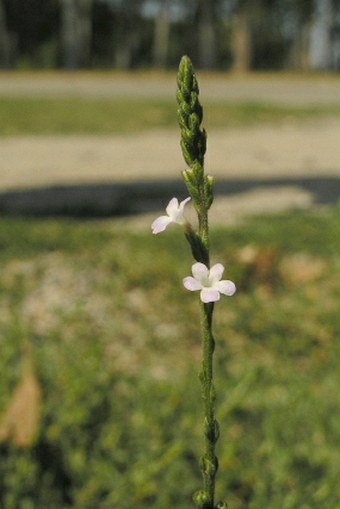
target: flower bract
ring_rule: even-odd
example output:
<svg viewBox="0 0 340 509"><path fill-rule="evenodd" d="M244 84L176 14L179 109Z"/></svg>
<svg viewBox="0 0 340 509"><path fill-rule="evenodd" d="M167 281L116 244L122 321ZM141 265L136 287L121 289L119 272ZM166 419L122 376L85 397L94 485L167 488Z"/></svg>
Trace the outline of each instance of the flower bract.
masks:
<svg viewBox="0 0 340 509"><path fill-rule="evenodd" d="M166 208L167 215L160 216L153 222L151 226L153 234L157 234L163 231L172 223L176 223L182 225L186 224L186 220L184 217L184 208L186 204L191 198L189 197L179 203L178 199L174 197L171 199Z"/></svg>
<svg viewBox="0 0 340 509"><path fill-rule="evenodd" d="M206 303L218 301L221 293L228 296L232 296L236 290L235 284L229 280L221 280L224 270L223 265L219 263L212 266L210 270L203 263L197 262L192 267L192 276L189 276L183 279L183 283L185 288L191 291L200 291L200 298L202 302Z"/></svg>

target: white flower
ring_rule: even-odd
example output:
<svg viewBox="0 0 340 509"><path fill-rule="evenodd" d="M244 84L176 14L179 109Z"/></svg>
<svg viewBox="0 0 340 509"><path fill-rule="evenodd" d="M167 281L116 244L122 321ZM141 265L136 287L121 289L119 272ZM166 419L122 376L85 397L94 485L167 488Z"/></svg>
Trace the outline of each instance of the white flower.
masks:
<svg viewBox="0 0 340 509"><path fill-rule="evenodd" d="M183 214L185 205L191 198L189 197L179 203L177 198L172 198L166 207L166 211L167 215L161 216L154 221L151 226L153 234L157 234L163 231L172 223L176 223L182 225L186 224L186 221Z"/></svg>
<svg viewBox="0 0 340 509"><path fill-rule="evenodd" d="M236 291L236 285L231 280L221 280L224 269L222 264L216 264L209 270L203 263L197 262L192 267L192 271L193 277L190 276L183 279L183 283L185 288L191 291L196 291L200 290L200 298L202 302L206 303L218 301L220 298L220 293L231 297Z"/></svg>

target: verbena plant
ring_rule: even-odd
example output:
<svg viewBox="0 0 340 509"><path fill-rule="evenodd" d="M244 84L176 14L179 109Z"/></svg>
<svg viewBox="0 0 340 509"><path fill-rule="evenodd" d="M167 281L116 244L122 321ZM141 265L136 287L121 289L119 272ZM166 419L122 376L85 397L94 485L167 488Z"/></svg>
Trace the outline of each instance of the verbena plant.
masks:
<svg viewBox="0 0 340 509"><path fill-rule="evenodd" d="M190 245L195 262L192 266L192 276L184 277L183 282L185 289L200 292L201 335L202 345L202 364L199 376L202 388L202 396L204 404L204 427L205 450L200 459L200 464L203 480L203 488L194 493L194 501L197 509L222 509L227 507L226 502L220 502L215 505L215 481L218 468L218 461L215 451L215 446L219 436L219 426L215 416L215 390L213 380L213 357L215 342L213 334L213 317L214 305L220 298L220 293L231 297L236 291L235 285L231 280L221 280L224 268L220 262L210 266L209 232L208 212L213 202L213 178L204 172L204 157L206 150L206 132L201 126L203 115L202 107L199 101L199 88L192 64L188 57L184 56L180 62L177 80L178 86L177 94L178 110L178 119L181 131L181 145L183 156L188 168L181 173L190 196L179 203L177 198L172 198L166 208L167 215L160 216L152 224L152 230L154 234L160 233L173 223L183 226L186 237ZM191 199L193 203L198 217L198 229L194 229L184 216L184 207Z"/></svg>

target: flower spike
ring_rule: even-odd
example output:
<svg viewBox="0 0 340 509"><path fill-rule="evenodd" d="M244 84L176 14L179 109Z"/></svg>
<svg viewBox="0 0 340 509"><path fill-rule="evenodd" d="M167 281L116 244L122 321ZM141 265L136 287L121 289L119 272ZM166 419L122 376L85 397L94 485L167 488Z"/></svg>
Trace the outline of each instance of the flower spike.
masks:
<svg viewBox="0 0 340 509"><path fill-rule="evenodd" d="M183 226L185 236L190 245L193 257L196 262L192 266L192 276L183 278L183 285L188 291L200 291L201 330L202 350L202 360L200 378L204 403L204 426L205 450L200 460L200 467L203 479L203 488L195 493L193 497L196 509L226 509L227 504L223 502L215 503L215 480L218 467L218 461L215 451L215 446L219 436L219 427L215 415L215 390L213 380L213 356L215 343L212 324L214 307L213 303L219 300L221 294L232 296L236 290L235 284L229 280L222 280L224 269L223 265L218 263L210 267L209 230L208 213L213 201L213 177L205 174L204 167L204 158L206 150L206 130L201 126L203 118L203 110L199 100L199 87L192 63L188 56L183 56L179 65L177 80L177 86L178 120L181 132L180 144L187 167L182 173L183 179L190 197L179 203L178 198L172 198L166 208L166 214L157 218L151 225L152 233L157 234L163 231L174 222ZM197 215L198 227L195 231L191 224L184 218L184 207L191 198Z"/></svg>

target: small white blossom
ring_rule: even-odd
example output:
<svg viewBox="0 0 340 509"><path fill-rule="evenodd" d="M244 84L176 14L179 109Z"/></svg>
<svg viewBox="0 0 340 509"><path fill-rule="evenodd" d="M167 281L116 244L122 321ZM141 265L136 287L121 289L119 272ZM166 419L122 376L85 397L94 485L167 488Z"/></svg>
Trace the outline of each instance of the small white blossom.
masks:
<svg viewBox="0 0 340 509"><path fill-rule="evenodd" d="M192 275L183 279L183 283L185 288L191 291L200 291L200 298L202 302L206 303L218 301L221 293L228 296L232 296L236 290L235 284L229 280L221 280L224 269L223 265L219 263L214 265L210 270L202 263L198 262L192 266Z"/></svg>
<svg viewBox="0 0 340 509"><path fill-rule="evenodd" d="M160 216L153 222L151 226L153 234L157 234L163 231L172 223L176 223L182 225L186 224L187 221L184 217L184 208L186 204L191 198L189 197L179 203L177 198L172 198L166 207L166 211L167 215Z"/></svg>

